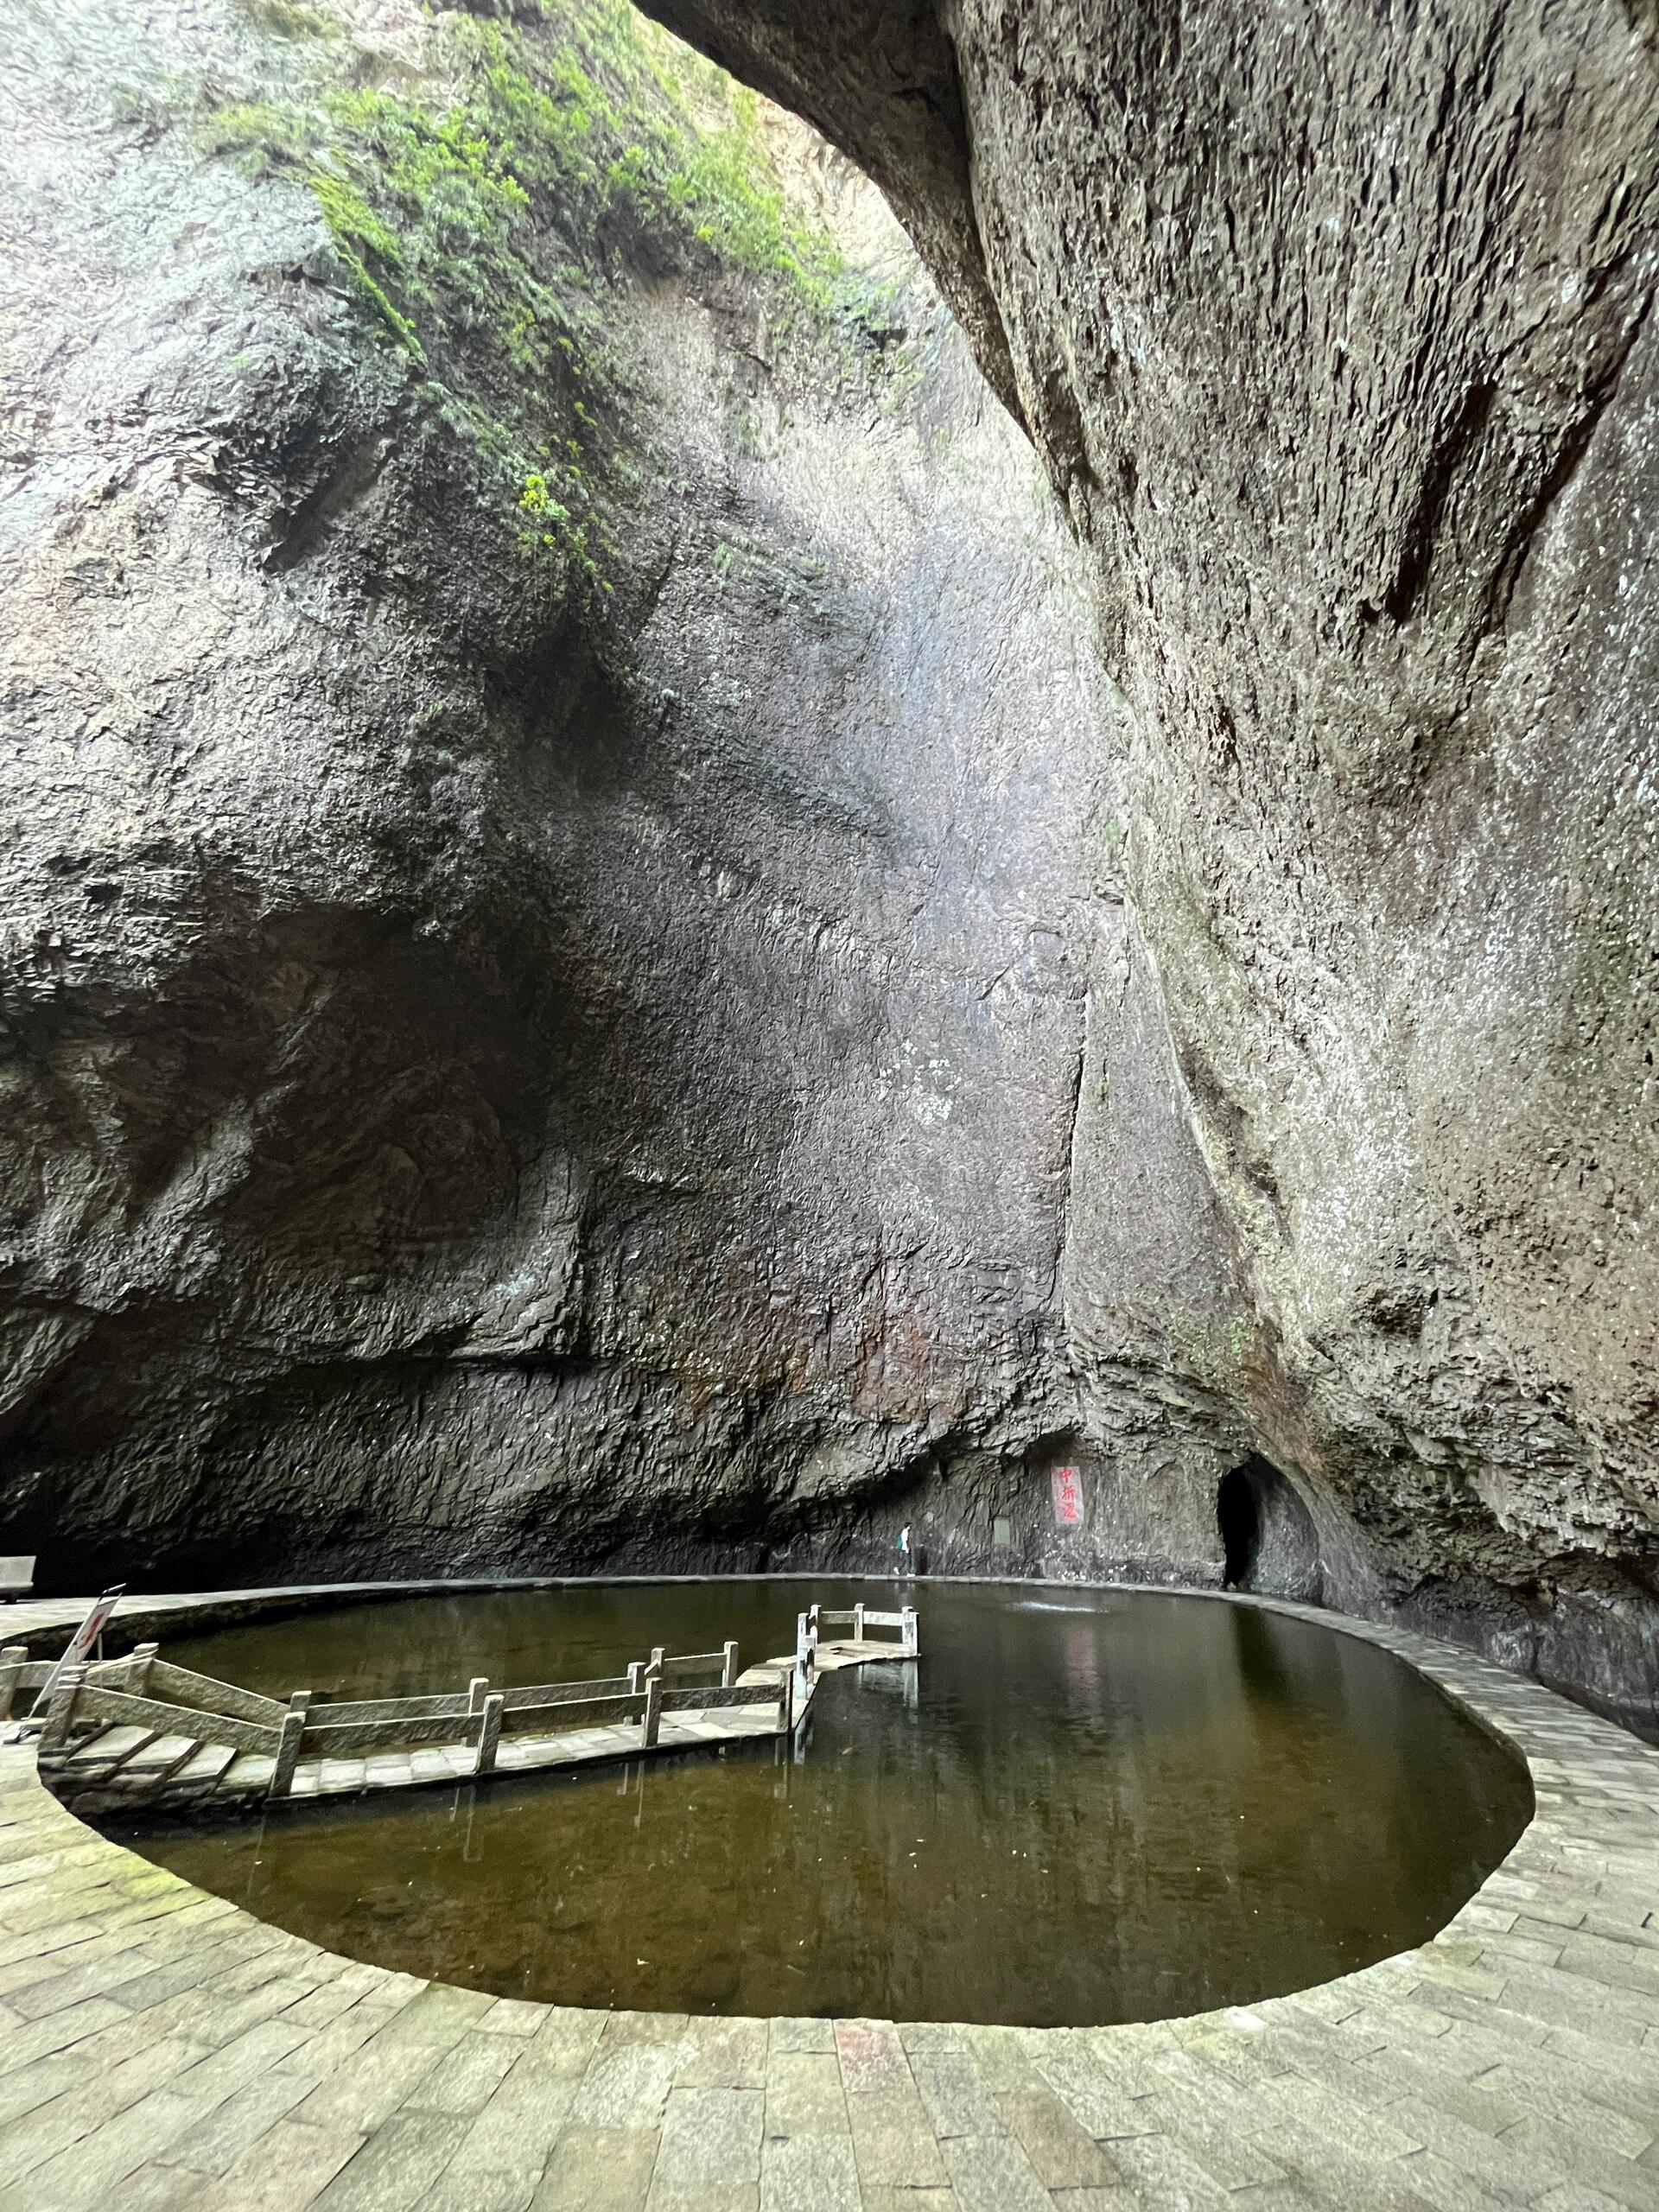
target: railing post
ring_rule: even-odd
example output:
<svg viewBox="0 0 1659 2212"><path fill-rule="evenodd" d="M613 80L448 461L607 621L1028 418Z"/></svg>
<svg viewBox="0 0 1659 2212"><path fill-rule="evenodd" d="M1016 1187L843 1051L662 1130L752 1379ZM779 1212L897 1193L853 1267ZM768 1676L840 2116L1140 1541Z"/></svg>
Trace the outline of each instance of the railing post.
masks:
<svg viewBox="0 0 1659 2212"><path fill-rule="evenodd" d="M490 1694L484 1698L480 1710L481 1716L475 1766L475 1774L487 1774L494 1770L500 1736L505 1703L503 1694Z"/></svg>
<svg viewBox="0 0 1659 2212"><path fill-rule="evenodd" d="M819 1639L821 1625L820 1621L820 1605L815 1601L810 1605L807 1617L810 1634L815 1642Z"/></svg>
<svg viewBox="0 0 1659 2212"><path fill-rule="evenodd" d="M808 1616L804 1611L798 1615L796 1656L798 1666L804 1661L809 1644Z"/></svg>
<svg viewBox="0 0 1659 2212"><path fill-rule="evenodd" d="M864 1638L865 1606L861 1601L854 1607L854 1640L861 1643Z"/></svg>
<svg viewBox="0 0 1659 2212"><path fill-rule="evenodd" d="M147 1695L149 1669L160 1648L156 1642L137 1644L127 1658L124 1687L128 1694Z"/></svg>
<svg viewBox="0 0 1659 2212"><path fill-rule="evenodd" d="M645 1685L645 1705L642 1723L642 1745L647 1749L655 1747L658 1743L661 1719L664 1682L662 1675L653 1671L647 1675Z"/></svg>
<svg viewBox="0 0 1659 2212"><path fill-rule="evenodd" d="M85 1666L77 1665L63 1669L59 1675L46 1718L40 1745L40 1758L44 1760L67 1748L76 1703L85 1679Z"/></svg>
<svg viewBox="0 0 1659 2212"><path fill-rule="evenodd" d="M23 1646L10 1646L0 1649L0 1724L10 1720L20 1669L27 1662L27 1649Z"/></svg>
<svg viewBox="0 0 1659 2212"><path fill-rule="evenodd" d="M902 1609L902 1649L906 1655L915 1656L918 1650L918 1615L914 1606Z"/></svg>
<svg viewBox="0 0 1659 2212"><path fill-rule="evenodd" d="M632 1662L627 1664L628 1694L636 1695L640 1693L647 1665L646 1662Z"/></svg>
<svg viewBox="0 0 1659 2212"><path fill-rule="evenodd" d="M722 1688L731 1688L736 1685L739 1669L738 1662L739 1642L734 1639L726 1641L723 1646L721 1683Z"/></svg>
<svg viewBox="0 0 1659 2212"><path fill-rule="evenodd" d="M281 1727L275 1762L267 1795L269 1799L279 1799L289 1796L298 1761L311 1694L308 1690L292 1693Z"/></svg>
<svg viewBox="0 0 1659 2212"><path fill-rule="evenodd" d="M469 1715L477 1715L483 1711L489 1686L488 1677L475 1677L469 1680L467 1711Z"/></svg>
<svg viewBox="0 0 1659 2212"><path fill-rule="evenodd" d="M665 1656L665 1647L652 1647L649 1662L649 1667L660 1671L664 1667Z"/></svg>
<svg viewBox="0 0 1659 2212"><path fill-rule="evenodd" d="M795 1674L791 1669L781 1673L779 1683L779 1700L782 1726L781 1732L785 1736L792 1734Z"/></svg>

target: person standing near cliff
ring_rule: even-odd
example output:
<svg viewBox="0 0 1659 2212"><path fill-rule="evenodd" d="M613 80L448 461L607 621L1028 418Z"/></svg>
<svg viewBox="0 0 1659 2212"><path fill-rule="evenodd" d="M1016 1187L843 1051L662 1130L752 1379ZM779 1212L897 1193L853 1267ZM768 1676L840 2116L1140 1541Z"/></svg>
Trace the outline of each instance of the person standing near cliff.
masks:
<svg viewBox="0 0 1659 2212"><path fill-rule="evenodd" d="M896 1546L897 1561L894 1573L899 1576L907 1576L911 1570L911 1524L906 1523L899 1531Z"/></svg>

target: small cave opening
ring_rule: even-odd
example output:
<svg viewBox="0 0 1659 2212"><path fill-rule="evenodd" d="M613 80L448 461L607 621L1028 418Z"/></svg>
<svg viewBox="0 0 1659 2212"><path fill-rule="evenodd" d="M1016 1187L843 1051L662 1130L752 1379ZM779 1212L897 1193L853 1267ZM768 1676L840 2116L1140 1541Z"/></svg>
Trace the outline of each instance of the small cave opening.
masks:
<svg viewBox="0 0 1659 2212"><path fill-rule="evenodd" d="M1216 1506L1217 1529L1223 1555L1223 1586L1263 1595L1319 1603L1324 1580L1319 1540L1308 1505L1290 1478L1262 1455L1254 1453L1228 1471L1217 1487Z"/></svg>
<svg viewBox="0 0 1659 2212"><path fill-rule="evenodd" d="M1254 1458L1231 1469L1222 1480L1217 1495L1217 1516L1224 1556L1224 1587L1248 1589L1257 1562L1262 1541L1262 1517L1256 1470L1265 1464Z"/></svg>

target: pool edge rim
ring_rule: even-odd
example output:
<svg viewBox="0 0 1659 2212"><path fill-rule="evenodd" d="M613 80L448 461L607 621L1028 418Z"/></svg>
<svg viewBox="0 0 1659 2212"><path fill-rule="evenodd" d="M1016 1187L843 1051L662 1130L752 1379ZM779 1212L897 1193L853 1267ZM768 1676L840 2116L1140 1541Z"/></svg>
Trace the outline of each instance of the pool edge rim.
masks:
<svg viewBox="0 0 1659 2212"><path fill-rule="evenodd" d="M1353 1637L1399 1658L1522 1762L1532 1789L1533 1813L1508 1853L1443 1925L1422 1943L1336 1977L1274 1996L1154 2021L1008 2031L1030 2037L1130 2036L1150 2026L1229 2027L1320 1992L1351 1992L1357 2009L1374 1994L1375 1980L1415 1967L1433 1981L1466 1973L1471 1961L1452 1956L1454 1945L1484 1944L1492 1931L1479 1914L1514 1913L1514 1898L1500 1887L1520 1861L1526 1881L1547 1880L1566 1854L1605 1845L1587 1824L1575 1834L1573 1763L1554 1738L1564 1729L1617 1759L1651 1766L1642 1800L1659 1805L1659 1749L1527 1676L1513 1675L1470 1651L1404 1630L1298 1602L1215 1587L1021 1576L942 1575L918 1579L931 1582L1207 1599L1269 1611ZM912 1580L917 1579L822 1572L458 1578L391 1583L277 1586L244 1591L137 1594L125 1627L229 1625L238 1615L322 1610L333 1605L497 1589L724 1581ZM162 1872L77 1815L40 1780L29 1746L0 1744L0 1802L18 1786L17 1766L28 1770L22 1787L115 1859ZM29 1640L78 1625L88 1601L48 1599L0 1605L0 1641ZM434 1977L413 1975L329 1949L289 1930L279 1930L288 1942L340 1966L423 1987L487 1995ZM257 1927L276 1929L279 1925L169 1872L168 1881ZM498 1999L548 2014L616 2016L611 2009L565 2005L537 1999ZM980 2031L977 2023L915 2022L882 2018L877 2024L903 2030ZM1589 1767L1579 1778L1599 1812L1608 1802L1606 1773ZM1659 1816L1653 1818L1649 1848L1656 1912L1659 1915ZM11 1618L40 1614L21 1640L7 1635ZM766 2022L789 2015L731 2014L721 2020ZM216 1624L191 1619L201 1611L229 1615Z"/></svg>

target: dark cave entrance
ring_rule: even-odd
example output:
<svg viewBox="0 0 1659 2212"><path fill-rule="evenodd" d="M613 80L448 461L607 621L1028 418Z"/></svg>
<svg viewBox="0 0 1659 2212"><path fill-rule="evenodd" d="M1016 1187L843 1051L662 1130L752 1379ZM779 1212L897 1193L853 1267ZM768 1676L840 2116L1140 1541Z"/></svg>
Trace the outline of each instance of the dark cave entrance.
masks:
<svg viewBox="0 0 1659 2212"><path fill-rule="evenodd" d="M1223 1479L1217 1496L1217 1519L1224 1552L1224 1587L1248 1588L1259 1556L1262 1537L1262 1515L1257 1471L1266 1464L1254 1458L1232 1469Z"/></svg>
<svg viewBox="0 0 1659 2212"><path fill-rule="evenodd" d="M1324 1580L1319 1537L1307 1504L1292 1479L1265 1457L1254 1453L1224 1475L1217 1491L1217 1521L1224 1561L1224 1586L1259 1594L1316 1603L1321 1600Z"/></svg>

